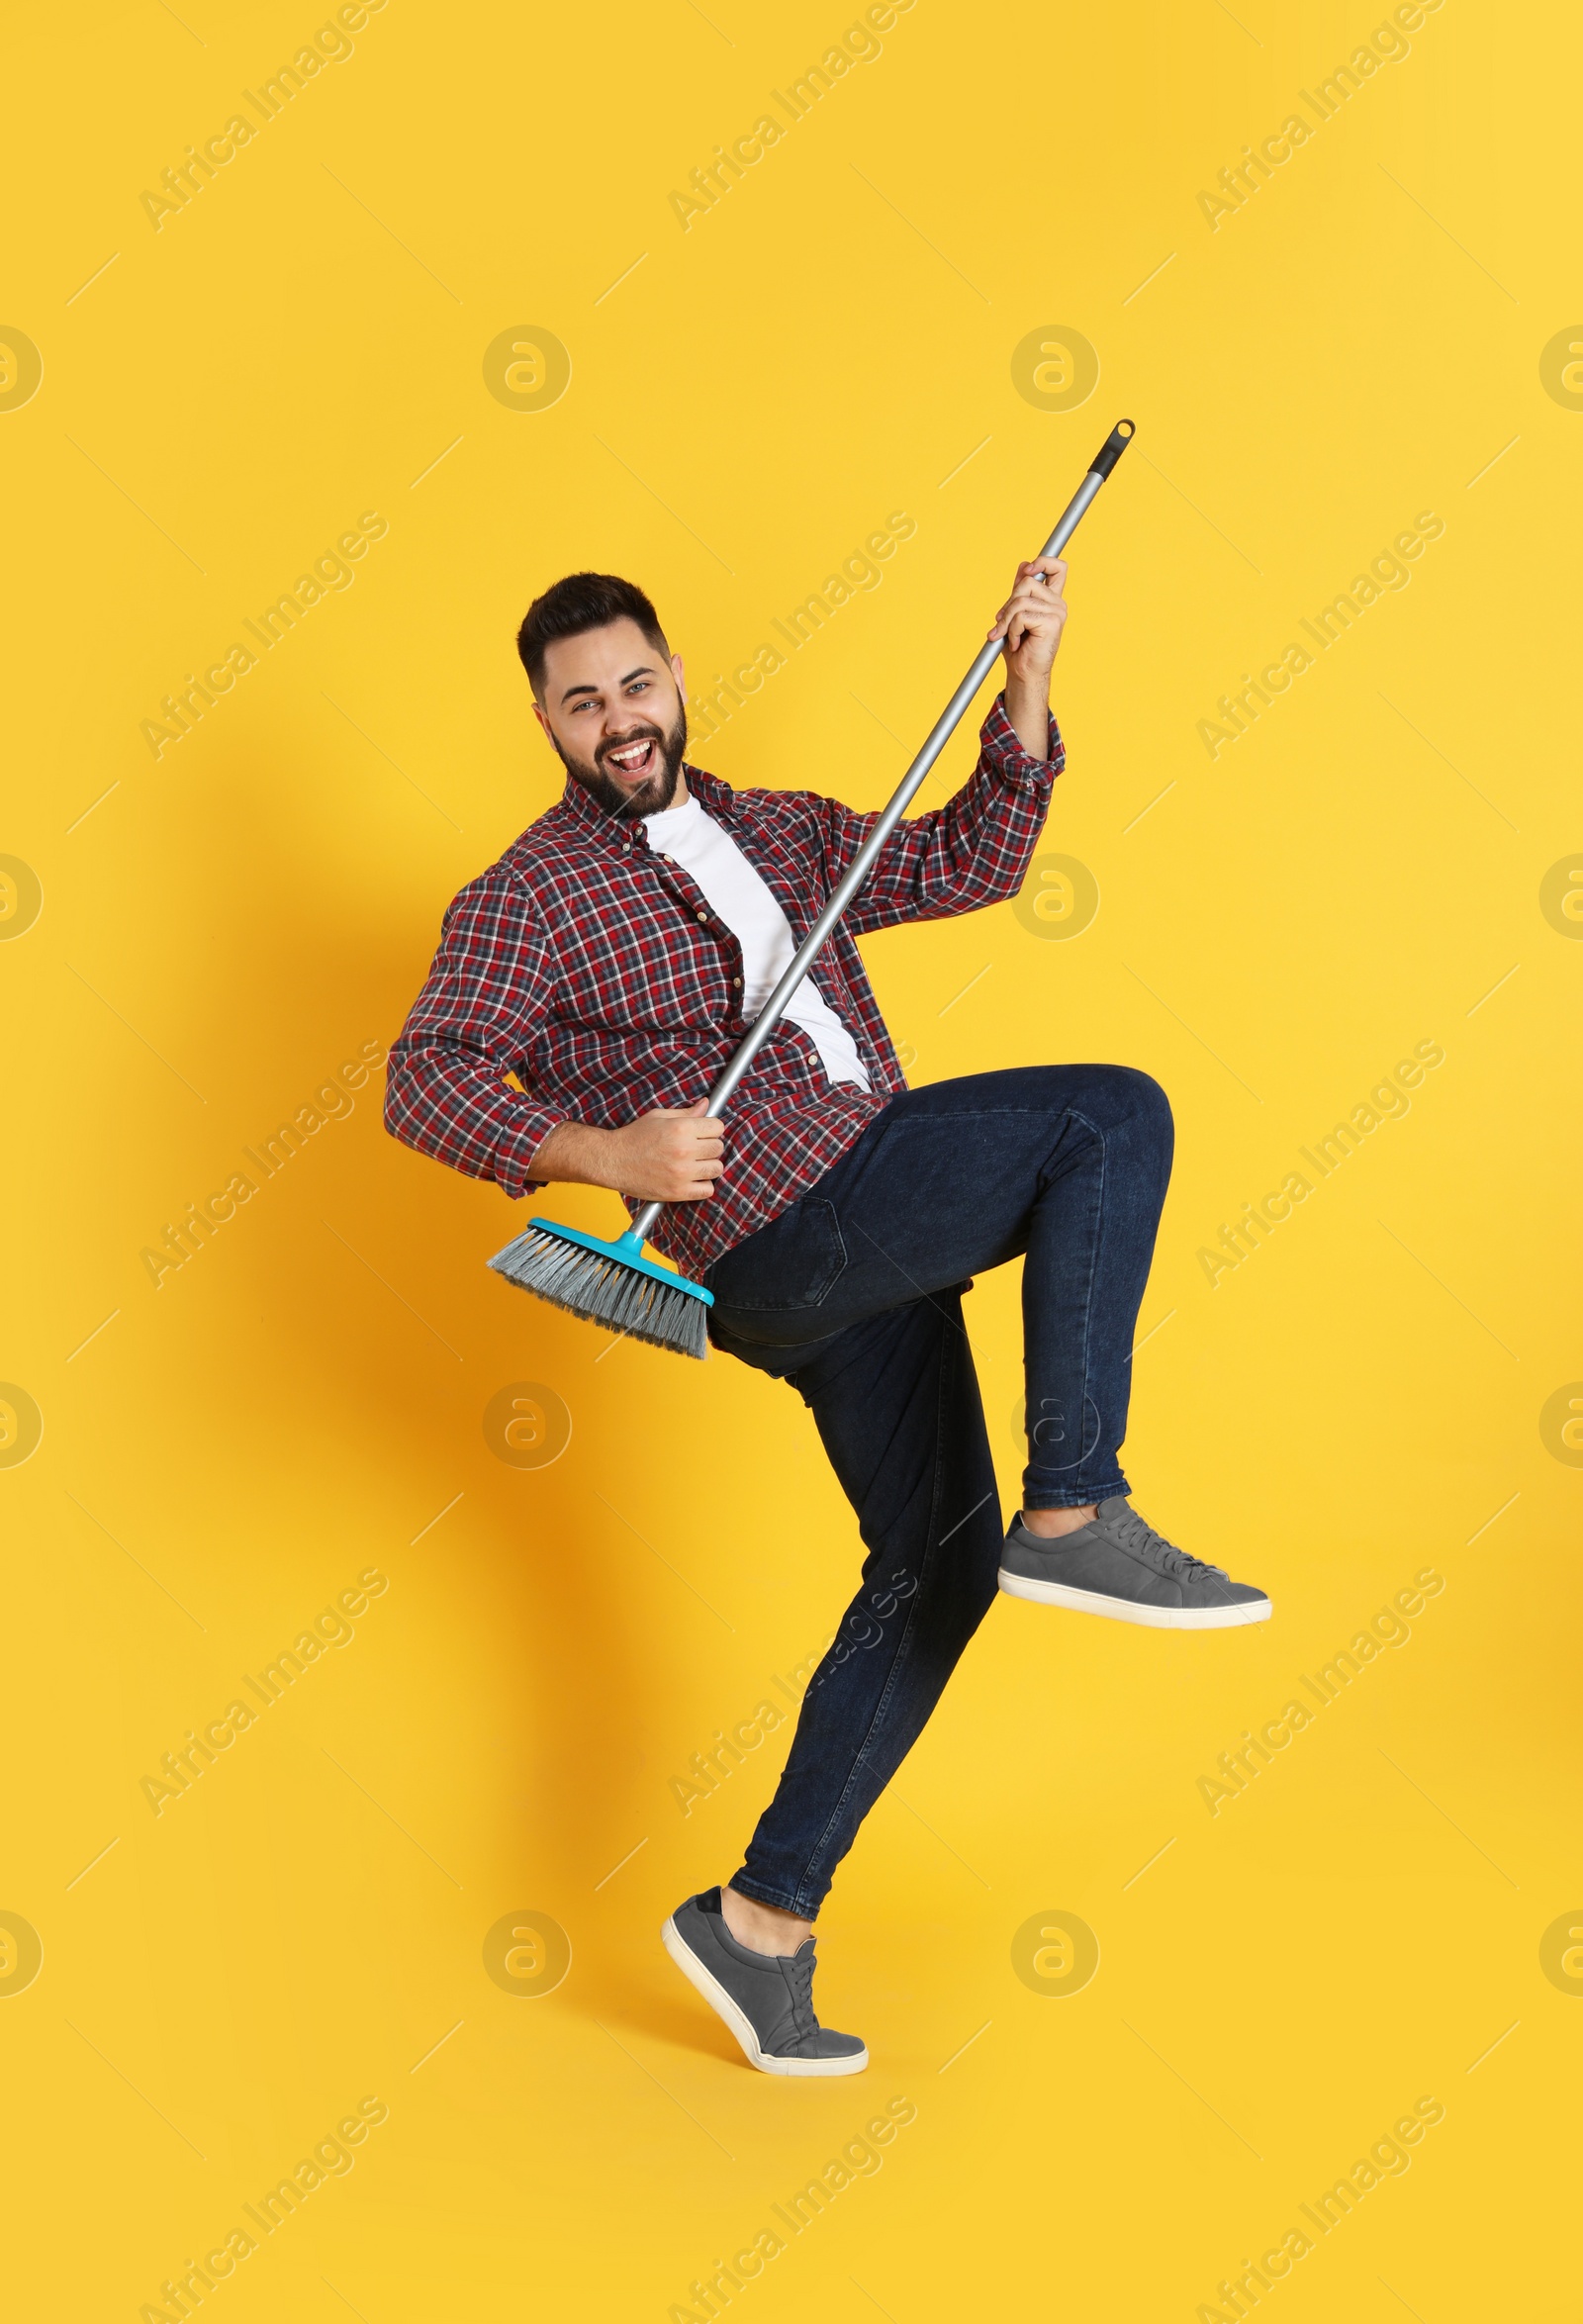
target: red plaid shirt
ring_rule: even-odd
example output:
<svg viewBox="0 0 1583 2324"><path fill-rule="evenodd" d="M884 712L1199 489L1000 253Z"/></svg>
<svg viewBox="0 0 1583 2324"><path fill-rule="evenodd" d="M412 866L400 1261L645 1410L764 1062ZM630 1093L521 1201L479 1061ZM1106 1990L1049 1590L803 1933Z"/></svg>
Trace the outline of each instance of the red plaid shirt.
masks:
<svg viewBox="0 0 1583 2324"><path fill-rule="evenodd" d="M615 1129L656 1108L685 1108L708 1090L744 1034L741 947L683 868L651 850L643 823L610 816L571 778L562 796L448 907L430 974L390 1055L385 1125L399 1139L472 1176L492 1178L515 1199L538 1188L530 1167L541 1142L565 1119ZM1024 750L998 697L985 721L977 771L948 805L898 825L813 971L820 991L853 1035L874 1088L829 1083L812 1038L784 1018L729 1105L725 1167L711 1197L666 1210L653 1241L693 1275L785 1210L848 1150L905 1083L855 938L898 922L952 916L1007 899L1020 888L1065 756L1053 717L1046 762ZM737 790L689 764L688 790L724 828L776 896L798 943L877 818L808 791Z"/></svg>

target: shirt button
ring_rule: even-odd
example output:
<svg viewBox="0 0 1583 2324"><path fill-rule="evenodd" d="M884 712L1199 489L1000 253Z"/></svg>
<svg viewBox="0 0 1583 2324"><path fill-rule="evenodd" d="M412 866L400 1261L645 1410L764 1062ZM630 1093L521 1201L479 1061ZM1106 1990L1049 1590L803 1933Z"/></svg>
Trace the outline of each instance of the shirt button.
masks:
<svg viewBox="0 0 1583 2324"><path fill-rule="evenodd" d="M706 923L708 918L707 912L698 911L697 915L698 920L701 923Z"/></svg>

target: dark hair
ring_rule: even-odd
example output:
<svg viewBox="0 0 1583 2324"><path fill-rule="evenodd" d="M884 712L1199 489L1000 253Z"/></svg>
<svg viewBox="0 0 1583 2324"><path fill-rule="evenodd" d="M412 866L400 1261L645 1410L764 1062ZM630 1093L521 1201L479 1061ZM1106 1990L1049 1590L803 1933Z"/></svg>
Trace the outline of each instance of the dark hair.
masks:
<svg viewBox="0 0 1583 2324"><path fill-rule="evenodd" d="M670 649L649 597L636 585L612 575L583 572L561 578L532 602L517 633L517 650L536 695L542 691L546 648L553 642L603 627L623 617L631 619L658 650L668 658Z"/></svg>

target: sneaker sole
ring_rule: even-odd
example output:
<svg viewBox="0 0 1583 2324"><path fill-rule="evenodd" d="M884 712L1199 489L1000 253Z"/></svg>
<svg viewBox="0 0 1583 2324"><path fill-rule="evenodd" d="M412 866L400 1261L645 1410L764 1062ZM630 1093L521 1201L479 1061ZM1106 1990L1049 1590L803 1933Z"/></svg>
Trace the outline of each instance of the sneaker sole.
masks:
<svg viewBox="0 0 1583 2324"><path fill-rule="evenodd" d="M662 1941L673 1962L732 2032L749 2063L758 2070L773 2075L803 2077L846 2076L865 2070L870 2062L866 2047L852 2056L830 2059L784 2058L763 2051L747 2014L705 1967L685 1940L673 1917L668 1917L661 1930Z"/></svg>
<svg viewBox="0 0 1583 2324"><path fill-rule="evenodd" d="M1198 1608L1165 1608L1143 1605L1025 1577L1002 1568L999 1572L999 1590L1017 1598L1140 1626L1180 1629L1208 1629L1248 1626L1269 1620L1272 1609L1268 1598L1236 1604Z"/></svg>

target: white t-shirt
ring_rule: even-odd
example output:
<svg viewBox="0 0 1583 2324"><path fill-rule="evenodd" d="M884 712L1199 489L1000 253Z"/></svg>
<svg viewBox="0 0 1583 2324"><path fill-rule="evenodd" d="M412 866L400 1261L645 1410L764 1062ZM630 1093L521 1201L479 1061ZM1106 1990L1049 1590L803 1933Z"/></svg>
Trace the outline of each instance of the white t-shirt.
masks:
<svg viewBox="0 0 1583 2324"><path fill-rule="evenodd" d="M725 830L692 797L682 804L643 818L652 848L682 866L740 944L743 963L743 1011L751 1024L790 964L795 948L791 927L774 894ZM830 1082L853 1082L867 1092L873 1085L850 1033L816 989L811 974L801 983L784 1012L812 1038Z"/></svg>

